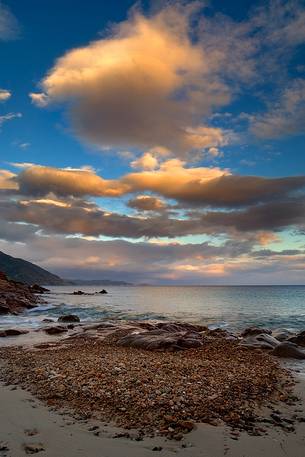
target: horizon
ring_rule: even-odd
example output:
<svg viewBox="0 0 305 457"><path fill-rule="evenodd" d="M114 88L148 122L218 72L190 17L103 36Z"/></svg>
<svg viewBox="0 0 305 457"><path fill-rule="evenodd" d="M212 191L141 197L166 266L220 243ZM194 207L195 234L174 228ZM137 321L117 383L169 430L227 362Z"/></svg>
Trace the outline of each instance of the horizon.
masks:
<svg viewBox="0 0 305 457"><path fill-rule="evenodd" d="M305 286L305 3L301 0L240 1L230 5L220 1L134 1L78 3L73 10L67 1L54 0L43 5L32 0L22 3L15 0L4 0L0 5L0 50L3 67L0 79L0 250L9 255L29 261L64 278L88 280L103 276L105 280L164 286L260 286Z"/></svg>

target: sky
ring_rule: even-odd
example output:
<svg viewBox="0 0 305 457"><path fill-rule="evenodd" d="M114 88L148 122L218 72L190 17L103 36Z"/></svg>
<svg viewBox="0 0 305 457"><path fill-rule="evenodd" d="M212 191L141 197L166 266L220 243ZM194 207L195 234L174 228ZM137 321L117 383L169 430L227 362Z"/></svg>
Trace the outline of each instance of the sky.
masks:
<svg viewBox="0 0 305 457"><path fill-rule="evenodd" d="M24 258L66 278L127 280L135 283L220 285L227 284L305 284L305 0L242 1L141 1L114 0L110 2L75 0L47 0L4 0L0 5L0 250L14 256Z"/></svg>

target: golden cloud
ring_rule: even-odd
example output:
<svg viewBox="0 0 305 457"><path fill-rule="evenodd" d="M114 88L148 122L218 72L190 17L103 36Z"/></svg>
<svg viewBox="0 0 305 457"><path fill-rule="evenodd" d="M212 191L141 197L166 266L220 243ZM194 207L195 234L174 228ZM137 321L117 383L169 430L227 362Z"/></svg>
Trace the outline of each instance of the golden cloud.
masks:
<svg viewBox="0 0 305 457"><path fill-rule="evenodd" d="M224 145L227 141L226 134L220 130L202 125L202 118L210 113L212 108L226 104L230 98L229 90L215 74L215 64L211 65L201 45L194 44L190 38L190 18L195 6L191 5L182 7L173 5L165 8L153 16L147 17L136 11L128 20L114 27L110 36L91 43L87 46L71 50L58 60L41 83L43 93L30 93L32 101L42 107L54 102L65 102L69 103L73 125L77 134L102 148L116 147L121 148L135 147L141 150L158 146L165 147L181 155L193 150L203 150Z"/></svg>

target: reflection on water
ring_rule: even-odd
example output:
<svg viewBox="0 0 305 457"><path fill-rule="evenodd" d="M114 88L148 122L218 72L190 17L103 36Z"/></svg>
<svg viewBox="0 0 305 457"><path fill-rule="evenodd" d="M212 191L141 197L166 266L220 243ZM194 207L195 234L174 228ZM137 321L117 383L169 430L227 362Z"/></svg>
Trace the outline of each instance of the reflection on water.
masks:
<svg viewBox="0 0 305 457"><path fill-rule="evenodd" d="M305 286L263 286L217 287L213 286L205 287L168 287L164 286L156 287L107 287L108 295L87 295L75 296L71 294L76 287L66 286L51 287L51 293L44 296L47 304L34 309L20 316L0 316L0 327L16 325L29 326L38 326L44 318L57 318L60 314L75 313L83 320L114 319L155 319L178 320L206 324L213 327L222 326L233 330L243 328L250 325L260 325L271 328L288 328L294 330L305 330ZM82 286L82 290L92 293L99 290L98 286L94 288L90 286Z"/></svg>

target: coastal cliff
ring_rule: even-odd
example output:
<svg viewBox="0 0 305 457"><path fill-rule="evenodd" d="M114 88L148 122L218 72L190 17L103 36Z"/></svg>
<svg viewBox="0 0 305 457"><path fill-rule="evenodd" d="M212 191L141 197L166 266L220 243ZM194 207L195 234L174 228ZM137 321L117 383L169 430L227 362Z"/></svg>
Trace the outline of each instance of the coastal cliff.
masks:
<svg viewBox="0 0 305 457"><path fill-rule="evenodd" d="M22 312L27 309L30 309L36 306L40 303L42 303L42 299L36 295L35 295L33 287L8 279L6 275L2 272L0 272L0 315L7 314L18 314Z"/></svg>

